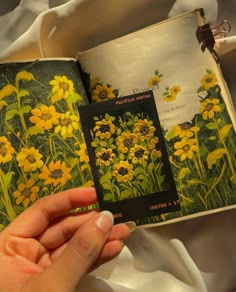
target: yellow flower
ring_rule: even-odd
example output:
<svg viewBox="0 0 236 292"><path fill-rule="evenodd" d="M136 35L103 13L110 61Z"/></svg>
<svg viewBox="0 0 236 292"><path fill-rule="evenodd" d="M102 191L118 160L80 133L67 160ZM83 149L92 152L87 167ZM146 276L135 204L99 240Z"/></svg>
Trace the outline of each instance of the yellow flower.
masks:
<svg viewBox="0 0 236 292"><path fill-rule="evenodd" d="M152 76L148 82L148 87L153 88L153 87L158 88L160 81L160 77L156 76L153 76L153 78Z"/></svg>
<svg viewBox="0 0 236 292"><path fill-rule="evenodd" d="M115 131L115 126L112 122L111 120L103 119L100 121L96 121L95 126L93 130L96 132L95 136L100 137L102 139L106 138L108 140Z"/></svg>
<svg viewBox="0 0 236 292"><path fill-rule="evenodd" d="M100 166L109 166L113 161L115 157L115 155L112 151L112 149L108 149L102 148L101 151L97 152L96 155L96 164Z"/></svg>
<svg viewBox="0 0 236 292"><path fill-rule="evenodd" d="M206 98L201 104L201 106L199 112L202 113L202 116L204 120L210 119L214 118L214 116L216 112L220 112L221 110L220 106L218 104L220 103L219 99L213 98L214 99Z"/></svg>
<svg viewBox="0 0 236 292"><path fill-rule="evenodd" d="M19 167L23 167L24 172L34 171L38 168L41 168L43 165L43 161L40 159L44 156L40 154L38 150L33 147L29 148L31 149L23 148L22 148L20 152L17 154L16 159L18 161L18 165Z"/></svg>
<svg viewBox="0 0 236 292"><path fill-rule="evenodd" d="M112 175L113 176L114 176L118 182L125 182L130 181L133 179L134 173L133 169L133 165L131 164L127 161L121 161L118 163L113 165L114 172L113 170Z"/></svg>
<svg viewBox="0 0 236 292"><path fill-rule="evenodd" d="M149 147L151 151L151 155L159 158L162 156L162 153L159 146L159 141L158 137L153 137L149 142Z"/></svg>
<svg viewBox="0 0 236 292"><path fill-rule="evenodd" d="M181 138L185 137L189 138L193 136L194 134L200 130L200 128L196 126L192 126L192 124L188 122L184 123L183 123L176 126L172 127L172 131L173 131L175 136L177 136Z"/></svg>
<svg viewBox="0 0 236 292"><path fill-rule="evenodd" d="M20 183L18 186L18 190L13 193L13 195L16 200L16 204L18 205L22 203L25 208L27 208L29 204L35 202L37 197L37 193L39 192L39 187L35 185L35 181L33 179L29 179L26 183Z"/></svg>
<svg viewBox="0 0 236 292"><path fill-rule="evenodd" d="M52 184L53 184L54 187L58 185L62 185L61 186L65 185L67 181L71 179L72 177L70 174L71 168L67 168L65 162L62 162L59 160L55 162L51 161L48 167L45 164L42 168L42 172L38 177L43 180L44 180L45 185Z"/></svg>
<svg viewBox="0 0 236 292"><path fill-rule="evenodd" d="M188 159L192 159L193 157L193 152L197 152L198 150L198 146L196 145L197 141L196 139L189 139L186 137L185 137L180 141L175 143L174 146L174 147L176 150L174 153L175 156L179 156L181 161L183 161L188 158Z"/></svg>
<svg viewBox="0 0 236 292"><path fill-rule="evenodd" d="M59 133L60 132L62 137L65 138L73 137L73 131L74 129L77 130L79 129L79 120L78 116L74 115L71 115L69 111L67 111L67 112L60 115L60 121L58 126L56 126L55 131L55 133Z"/></svg>
<svg viewBox="0 0 236 292"><path fill-rule="evenodd" d="M104 100L111 99L115 98L115 93L114 95L112 87L104 83L96 85L96 86L94 90L92 90L92 101L99 102L103 101Z"/></svg>
<svg viewBox="0 0 236 292"><path fill-rule="evenodd" d="M135 133L141 136L141 139L144 139L144 136L147 139L149 139L154 136L155 128L153 125L153 121L150 121L146 119L142 120L143 119L139 119L134 125L134 133Z"/></svg>
<svg viewBox="0 0 236 292"><path fill-rule="evenodd" d="M206 90L207 90L212 87L217 83L217 79L215 73L208 73L210 74L206 74L201 80L201 86Z"/></svg>
<svg viewBox="0 0 236 292"><path fill-rule="evenodd" d="M85 162L83 163L88 163L89 161L88 153L87 152L87 148L85 143L81 143L80 146L80 150L77 150L76 153L79 157L79 161L82 163Z"/></svg>
<svg viewBox="0 0 236 292"><path fill-rule="evenodd" d="M171 95L175 95L176 96L179 92L180 94L181 88L178 86L172 86L170 89L170 93Z"/></svg>
<svg viewBox="0 0 236 292"><path fill-rule="evenodd" d="M129 132L123 132L119 137L118 135L117 140L116 142L118 151L122 153L127 153L130 148L135 144L137 143L138 139L138 138L137 134Z"/></svg>
<svg viewBox="0 0 236 292"><path fill-rule="evenodd" d="M90 90L93 90L98 84L99 82L100 84L100 79L99 78L95 78L91 80L90 83Z"/></svg>
<svg viewBox="0 0 236 292"><path fill-rule="evenodd" d="M164 101L171 102L175 100L176 100L176 95L166 95L168 96L164 96L163 99Z"/></svg>
<svg viewBox="0 0 236 292"><path fill-rule="evenodd" d="M142 164L146 162L148 158L148 154L149 154L148 150L144 147L140 145L135 144L130 150L128 157L129 160L132 160L132 163L135 164L140 163Z"/></svg>
<svg viewBox="0 0 236 292"><path fill-rule="evenodd" d="M52 99L52 103L54 103L62 99L66 99L70 96L74 94L75 91L73 82L65 76L64 75L62 76L54 76L54 79L49 82L50 85L52 85L52 94L53 92Z"/></svg>
<svg viewBox="0 0 236 292"><path fill-rule="evenodd" d="M0 163L5 163L9 162L12 158L12 154L14 153L14 150L11 144L8 139L4 136L1 136L0 139Z"/></svg>
<svg viewBox="0 0 236 292"><path fill-rule="evenodd" d="M45 105L40 106L40 108L36 108L31 111L31 113L34 115L29 118L30 122L35 124L36 127L44 128L44 129L48 130L52 128L54 124L55 125L56 125L60 122L58 120L60 116L60 113L57 112L54 106L50 106L48 107Z"/></svg>
<svg viewBox="0 0 236 292"><path fill-rule="evenodd" d="M3 88L0 90L0 109L1 111L3 107L8 105L7 104L4 100L1 100L5 97L9 96L14 92L16 92L16 88L12 85L8 84L10 85L7 85Z"/></svg>

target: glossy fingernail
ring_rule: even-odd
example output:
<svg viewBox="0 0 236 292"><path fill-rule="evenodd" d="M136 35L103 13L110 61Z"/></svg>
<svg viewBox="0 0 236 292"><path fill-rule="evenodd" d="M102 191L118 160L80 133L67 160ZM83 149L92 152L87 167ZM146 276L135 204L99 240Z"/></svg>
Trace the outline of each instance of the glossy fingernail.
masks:
<svg viewBox="0 0 236 292"><path fill-rule="evenodd" d="M114 219L112 213L108 211L102 211L99 215L96 221L96 223L97 227L105 233L107 233L111 230L114 223Z"/></svg>
<svg viewBox="0 0 236 292"><path fill-rule="evenodd" d="M126 225L129 227L131 233L132 232L134 231L136 227L136 223L133 221L129 221L125 223L127 224Z"/></svg>

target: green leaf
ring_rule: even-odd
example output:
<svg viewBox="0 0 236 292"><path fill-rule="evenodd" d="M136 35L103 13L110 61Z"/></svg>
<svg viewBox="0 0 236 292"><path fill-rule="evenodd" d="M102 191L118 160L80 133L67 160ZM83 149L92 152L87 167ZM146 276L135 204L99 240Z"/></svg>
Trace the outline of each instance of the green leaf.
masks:
<svg viewBox="0 0 236 292"><path fill-rule="evenodd" d="M216 140L216 136L211 136L207 139L211 141L212 141Z"/></svg>
<svg viewBox="0 0 236 292"><path fill-rule="evenodd" d="M175 136L174 131L169 131L165 136L166 139L169 140L173 139Z"/></svg>
<svg viewBox="0 0 236 292"><path fill-rule="evenodd" d="M121 192L121 199L126 199L132 197L132 192L129 190L125 190Z"/></svg>
<svg viewBox="0 0 236 292"><path fill-rule="evenodd" d="M3 175L4 182L6 186L9 186L11 182L12 178L12 176L15 174L12 170L11 172L7 172L9 173Z"/></svg>
<svg viewBox="0 0 236 292"><path fill-rule="evenodd" d="M32 109L31 106L25 106L21 108L22 113L29 113L31 110Z"/></svg>
<svg viewBox="0 0 236 292"><path fill-rule="evenodd" d="M20 97L28 96L30 94L28 90L20 90L18 94Z"/></svg>
<svg viewBox="0 0 236 292"><path fill-rule="evenodd" d="M213 122L211 122L207 124L206 123L206 127L211 130L217 129L217 125Z"/></svg>
<svg viewBox="0 0 236 292"><path fill-rule="evenodd" d="M79 102L83 99L82 98L78 93L75 93L68 98L69 102L74 103Z"/></svg>
<svg viewBox="0 0 236 292"><path fill-rule="evenodd" d="M14 110L7 111L5 116L5 120L7 121L11 119L16 115L18 114L18 111L16 109L12 109Z"/></svg>
<svg viewBox="0 0 236 292"><path fill-rule="evenodd" d="M103 201L113 201L113 195L110 193L106 193L103 197Z"/></svg>
<svg viewBox="0 0 236 292"><path fill-rule="evenodd" d="M107 190L111 190L111 185L108 183L106 182L102 184L103 189Z"/></svg>
<svg viewBox="0 0 236 292"><path fill-rule="evenodd" d="M205 91L205 88L203 87L199 87L197 91L197 93L199 93Z"/></svg>
<svg viewBox="0 0 236 292"><path fill-rule="evenodd" d="M209 69L208 69L205 71L209 74L212 74L212 71Z"/></svg>
<svg viewBox="0 0 236 292"><path fill-rule="evenodd" d="M101 141L99 142L100 146L105 147L107 146L107 142L103 141Z"/></svg>
<svg viewBox="0 0 236 292"><path fill-rule="evenodd" d="M181 169L179 173L178 178L181 180L186 176L191 173L190 169L188 168L181 168Z"/></svg>
<svg viewBox="0 0 236 292"><path fill-rule="evenodd" d="M220 129L219 134L220 139L223 140L224 140L226 136L227 136L229 132L232 127L232 124L227 124L229 125L226 125Z"/></svg>
<svg viewBox="0 0 236 292"><path fill-rule="evenodd" d="M190 184L196 185L200 184L204 185L206 184L202 181L198 179L190 179L192 180L187 180L187 183Z"/></svg>
<svg viewBox="0 0 236 292"><path fill-rule="evenodd" d="M214 164L216 164L219 159L221 159L224 154L226 154L226 150L222 148L218 148L220 149L217 149L211 152L207 157L207 164L209 169L211 169Z"/></svg>
<svg viewBox="0 0 236 292"><path fill-rule="evenodd" d="M26 136L28 137L29 136L34 136L40 134L44 134L44 129L39 127L34 126L29 128L28 128L26 132Z"/></svg>
<svg viewBox="0 0 236 292"><path fill-rule="evenodd" d="M159 75L159 71L157 70L153 72L156 74L154 75L158 76Z"/></svg>

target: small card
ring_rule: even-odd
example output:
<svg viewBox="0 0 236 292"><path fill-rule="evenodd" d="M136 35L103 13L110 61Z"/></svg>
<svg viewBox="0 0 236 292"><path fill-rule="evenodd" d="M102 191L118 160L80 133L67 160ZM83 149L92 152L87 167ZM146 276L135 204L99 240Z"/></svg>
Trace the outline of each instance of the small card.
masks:
<svg viewBox="0 0 236 292"><path fill-rule="evenodd" d="M79 107L80 117L85 138L100 209L112 211L115 219L115 223L121 222L125 222L179 210L180 206L164 140L152 91L136 94L97 103L93 103Z"/></svg>

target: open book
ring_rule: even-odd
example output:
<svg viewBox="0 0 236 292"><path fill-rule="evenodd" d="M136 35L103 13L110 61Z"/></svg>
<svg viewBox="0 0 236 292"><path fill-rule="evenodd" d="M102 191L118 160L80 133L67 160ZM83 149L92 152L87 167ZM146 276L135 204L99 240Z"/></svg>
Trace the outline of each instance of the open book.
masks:
<svg viewBox="0 0 236 292"><path fill-rule="evenodd" d="M200 9L168 20L127 35L78 54L78 59L48 59L1 64L0 91L0 228L3 228L21 212L40 197L78 186L95 186L98 194L99 208L113 211L115 222L135 220L138 225L167 223L236 207L236 157L235 112L220 70L214 48L214 40L209 26L205 21L203 11Z"/></svg>

